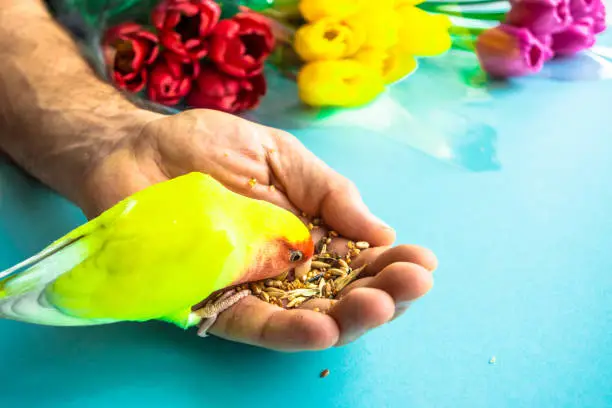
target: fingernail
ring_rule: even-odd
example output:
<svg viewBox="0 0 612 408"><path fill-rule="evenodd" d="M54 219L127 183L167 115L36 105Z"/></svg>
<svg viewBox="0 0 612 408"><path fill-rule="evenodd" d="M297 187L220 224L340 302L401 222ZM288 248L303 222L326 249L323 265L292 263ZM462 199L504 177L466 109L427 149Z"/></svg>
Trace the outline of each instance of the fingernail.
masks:
<svg viewBox="0 0 612 408"><path fill-rule="evenodd" d="M354 342L367 334L369 330L362 330L358 331L353 331L348 334L343 335L343 339L336 344L336 347L339 347L347 345Z"/></svg>
<svg viewBox="0 0 612 408"><path fill-rule="evenodd" d="M406 309L410 307L413 304L414 300L410 300L410 301L397 302L396 305L396 309Z"/></svg>

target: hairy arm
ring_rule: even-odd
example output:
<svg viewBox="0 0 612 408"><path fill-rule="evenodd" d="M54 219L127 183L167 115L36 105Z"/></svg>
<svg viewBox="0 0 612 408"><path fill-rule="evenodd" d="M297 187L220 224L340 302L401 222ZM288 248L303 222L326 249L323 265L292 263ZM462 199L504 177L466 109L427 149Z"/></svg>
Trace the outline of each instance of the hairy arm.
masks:
<svg viewBox="0 0 612 408"><path fill-rule="evenodd" d="M137 108L111 86L100 80L82 57L71 37L54 21L41 0L0 0L0 149L32 175L78 204L89 171L120 142L126 140L126 136L137 133L153 114Z"/></svg>

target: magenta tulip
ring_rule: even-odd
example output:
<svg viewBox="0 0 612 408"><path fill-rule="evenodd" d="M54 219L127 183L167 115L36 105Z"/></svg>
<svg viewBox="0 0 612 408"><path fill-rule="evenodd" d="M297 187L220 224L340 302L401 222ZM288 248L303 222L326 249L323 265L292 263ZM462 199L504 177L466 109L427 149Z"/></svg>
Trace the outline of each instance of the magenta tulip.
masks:
<svg viewBox="0 0 612 408"><path fill-rule="evenodd" d="M545 61L553 55L550 49L539 40L526 28L510 26L504 23L496 27L485 31L478 37L476 44L476 53L484 70L492 76L497 77L511 77L531 74L540 71Z"/></svg>
<svg viewBox="0 0 612 408"><path fill-rule="evenodd" d="M535 35L536 39L549 51L544 55L544 60L545 62L553 58L554 57L554 53L552 51L552 35L548 34L544 35Z"/></svg>
<svg viewBox="0 0 612 408"><path fill-rule="evenodd" d="M552 36L553 41L552 48L553 52L557 55L566 56L573 55L583 50L591 47L595 42L595 37L593 28L594 22L593 18L589 17L585 17L579 19L570 25L567 29Z"/></svg>
<svg viewBox="0 0 612 408"><path fill-rule="evenodd" d="M574 19L578 19L586 16L590 16L593 12L597 6L598 0L569 0L569 5L571 14Z"/></svg>
<svg viewBox="0 0 612 408"><path fill-rule="evenodd" d="M572 19L569 7L568 0L511 0L511 10L507 13L505 23L519 27L523 27L528 29L533 33L537 35L542 34L549 34L561 31L571 24Z"/></svg>
<svg viewBox="0 0 612 408"><path fill-rule="evenodd" d="M593 33L598 34L606 30L606 10L605 6L601 0L597 0L592 12L591 16L594 20L593 27Z"/></svg>

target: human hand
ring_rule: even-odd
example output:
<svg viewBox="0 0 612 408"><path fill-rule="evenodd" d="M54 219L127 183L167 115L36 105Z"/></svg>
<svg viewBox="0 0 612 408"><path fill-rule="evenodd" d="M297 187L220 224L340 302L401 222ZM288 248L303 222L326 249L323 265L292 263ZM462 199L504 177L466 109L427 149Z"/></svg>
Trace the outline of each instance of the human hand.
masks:
<svg viewBox="0 0 612 408"><path fill-rule="evenodd" d="M208 173L237 193L271 202L295 212L321 217L324 223L346 238L367 241L374 247L363 251L353 265L368 264L360 278L343 290L338 300L314 300L304 303L300 309L285 310L249 296L221 314L209 332L222 338L273 349L289 351L322 349L345 344L400 315L411 302L425 294L432 286L432 272L436 267L436 257L428 250L414 246L404 245L391 248L395 238L395 232L370 213L353 184L327 166L292 136L282 131L253 123L229 114L206 110L191 110L172 116L149 117L138 132L119 141L105 158L98 161L89 173L78 203L89 217L93 217L122 199L150 185L194 171ZM346 246L346 239L335 239L333 248L341 252ZM315 307L328 313L313 312ZM321 234L326 232L318 229L314 235Z"/></svg>

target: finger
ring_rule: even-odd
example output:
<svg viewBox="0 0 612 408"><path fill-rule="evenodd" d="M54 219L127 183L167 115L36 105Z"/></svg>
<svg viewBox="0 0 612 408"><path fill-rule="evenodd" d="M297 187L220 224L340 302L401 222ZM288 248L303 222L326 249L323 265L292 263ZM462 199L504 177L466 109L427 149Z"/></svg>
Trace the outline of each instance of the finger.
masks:
<svg viewBox="0 0 612 408"><path fill-rule="evenodd" d="M245 298L229 309L219 315L217 320L209 332L219 337L229 340L281 351L320 350L331 347L337 342L339 335L339 329L335 321L328 315L308 310L295 309L287 310L271 305L252 296Z"/></svg>
<svg viewBox="0 0 612 408"><path fill-rule="evenodd" d="M356 268L367 263L367 266L363 272L363 276L374 275L389 265L398 262L407 262L419 265L430 271L434 271L438 265L437 257L431 250L413 245L402 245L382 251L380 248L372 248L362 252L352 265Z"/></svg>
<svg viewBox="0 0 612 408"><path fill-rule="evenodd" d="M356 240L365 240L376 246L389 245L396 239L394 230L372 214L363 201L356 187L349 181L333 170L300 143L296 138L289 134L275 129L268 129L274 137L279 148L278 154L270 155L268 159L274 175L285 188L288 197L294 205L311 215L320 215L328 226L333 228L343 236Z"/></svg>
<svg viewBox="0 0 612 408"><path fill-rule="evenodd" d="M396 307L402 307L423 296L433 288L433 276L431 272L419 265L405 262L400 263L394 263L388 266L375 276L363 278L351 283L341 293L340 298L347 296L354 290L365 287L379 289L386 292L393 298Z"/></svg>
<svg viewBox="0 0 612 408"><path fill-rule="evenodd" d="M328 316L333 317L340 329L339 341L335 344L339 346L346 344L355 340L366 332L387 322L392 318L395 311L395 306L393 300L389 294L382 290L371 288L357 288L335 304L333 308L328 312Z"/></svg>
<svg viewBox="0 0 612 408"><path fill-rule="evenodd" d="M280 191L275 185L269 185L255 184L248 190L243 192L242 194L253 198L266 201L276 205L289 211L296 215L300 215L300 212L290 201L285 194Z"/></svg>
<svg viewBox="0 0 612 408"><path fill-rule="evenodd" d="M355 269L359 268L364 265L368 265L360 274L361 277L369 276L374 275L380 271L380 269L375 269L368 266L372 264L383 254L390 249L387 247L374 247L363 251L355 258L351 264L351 268Z"/></svg>

